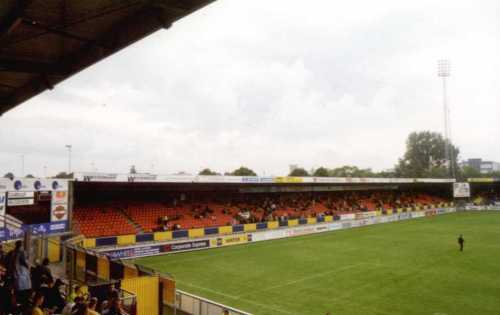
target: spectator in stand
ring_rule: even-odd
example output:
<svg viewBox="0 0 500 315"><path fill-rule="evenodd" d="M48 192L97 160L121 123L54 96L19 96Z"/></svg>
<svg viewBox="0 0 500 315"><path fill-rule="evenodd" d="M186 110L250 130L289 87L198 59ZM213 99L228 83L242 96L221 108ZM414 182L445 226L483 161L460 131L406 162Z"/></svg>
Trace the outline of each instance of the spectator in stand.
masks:
<svg viewBox="0 0 500 315"><path fill-rule="evenodd" d="M38 290L40 286L41 278L41 266L38 260L35 260L35 266L31 268L30 272L31 276L31 279L32 287L34 290Z"/></svg>
<svg viewBox="0 0 500 315"><path fill-rule="evenodd" d="M74 289L70 294L68 297L68 301L70 302L74 302L77 297L82 298L80 299L85 300L85 294L82 287L78 285L76 285Z"/></svg>
<svg viewBox="0 0 500 315"><path fill-rule="evenodd" d="M53 278L52 273L49 267L50 262L48 258L44 258L42 262L41 271L42 276L44 276L53 281Z"/></svg>
<svg viewBox="0 0 500 315"><path fill-rule="evenodd" d="M34 290L38 290L41 284L41 279L44 278L49 279L53 282L53 279L51 271L49 267L50 262L48 258L44 258L42 262L42 264L36 264L36 266L32 269L31 276L32 286Z"/></svg>
<svg viewBox="0 0 500 315"><path fill-rule="evenodd" d="M41 292L44 297L44 302L49 295L50 287L53 283L53 281L44 276L43 275L40 281L40 285L38 290L35 291L37 292Z"/></svg>
<svg viewBox="0 0 500 315"><path fill-rule="evenodd" d="M45 297L44 307L54 310L54 313L57 314L61 313L65 305L65 301L62 295L61 291L61 287L64 283L59 279L57 279L53 285L51 285L51 281L49 278L49 289L46 294Z"/></svg>
<svg viewBox="0 0 500 315"><path fill-rule="evenodd" d="M45 314L42 309L42 306L44 301L44 297L42 293L40 292L36 292L33 299L33 306L30 314L33 315L43 315Z"/></svg>
<svg viewBox="0 0 500 315"><path fill-rule="evenodd" d="M11 308L10 305L10 300L9 289L7 285L3 280L4 279L0 279L1 282L0 287L0 315L5 315L9 313Z"/></svg>
<svg viewBox="0 0 500 315"><path fill-rule="evenodd" d="M116 290L112 292L112 296L109 302L109 303L108 307L104 310L102 312L103 315L123 315L125 314L122 309L119 294L120 293Z"/></svg>
<svg viewBox="0 0 500 315"><path fill-rule="evenodd" d="M3 245L4 244L0 243L0 267L5 267L6 265L6 257L4 252Z"/></svg>
<svg viewBox="0 0 500 315"><path fill-rule="evenodd" d="M72 315L88 315L88 307L86 303L78 303L80 304L76 304L72 311Z"/></svg>
<svg viewBox="0 0 500 315"><path fill-rule="evenodd" d="M77 304L74 302L67 302L63 309L61 313L61 315L72 315L72 311L73 307Z"/></svg>
<svg viewBox="0 0 500 315"><path fill-rule="evenodd" d="M15 242L15 247L8 255L8 265L7 272L8 276L12 279L16 292L17 298L17 302L22 305L27 303L31 288L31 280L30 275L29 268L23 248L23 243L19 240Z"/></svg>
<svg viewBox="0 0 500 315"><path fill-rule="evenodd" d="M89 303L88 306L87 315L99 315L99 314L96 310L97 305L98 303L98 299L94 297L92 298L91 298Z"/></svg>

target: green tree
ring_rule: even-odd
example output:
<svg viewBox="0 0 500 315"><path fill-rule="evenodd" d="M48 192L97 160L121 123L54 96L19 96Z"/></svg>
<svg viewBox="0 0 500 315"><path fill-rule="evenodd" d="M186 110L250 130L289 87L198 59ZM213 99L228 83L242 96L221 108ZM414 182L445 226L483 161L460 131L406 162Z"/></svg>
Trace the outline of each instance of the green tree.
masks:
<svg viewBox="0 0 500 315"><path fill-rule="evenodd" d="M4 177L5 178L10 178L8 179L13 180L15 176L14 175L12 172L9 172L5 174Z"/></svg>
<svg viewBox="0 0 500 315"><path fill-rule="evenodd" d="M130 168L130 174L137 174L137 171L135 165L132 165Z"/></svg>
<svg viewBox="0 0 500 315"><path fill-rule="evenodd" d="M220 175L220 174L214 171L213 172L210 168L206 168L202 170L197 174L200 175L206 175L210 176L215 175Z"/></svg>
<svg viewBox="0 0 500 315"><path fill-rule="evenodd" d="M489 173L489 176L495 178L500 178L500 171L497 171Z"/></svg>
<svg viewBox="0 0 500 315"><path fill-rule="evenodd" d="M406 151L403 157L400 158L395 170L397 176L402 177L418 178L425 177L449 177L449 172L446 171L447 167L447 162L445 156L445 145L449 145L452 165L458 165L456 163L459 153L459 149L452 144L446 141L441 134L434 132L424 131L422 132L414 132L409 135L406 144Z"/></svg>
<svg viewBox="0 0 500 315"><path fill-rule="evenodd" d="M372 170L368 168L369 169L361 169L356 166L350 166L346 165L341 167L330 170L329 175L332 177L374 177L374 174Z"/></svg>
<svg viewBox="0 0 500 315"><path fill-rule="evenodd" d="M313 176L318 177L328 177L329 175L329 170L327 168L323 167L320 167L314 171Z"/></svg>
<svg viewBox="0 0 500 315"><path fill-rule="evenodd" d="M395 171L393 170L386 170L376 173L374 173L374 177L383 178L392 178L396 177Z"/></svg>
<svg viewBox="0 0 500 315"><path fill-rule="evenodd" d="M66 172L59 172L55 177L55 178L62 179L72 179L74 174L75 173L71 173L67 174Z"/></svg>
<svg viewBox="0 0 500 315"><path fill-rule="evenodd" d="M27 177L25 178L33 178L35 177L31 174L29 174L25 176Z"/></svg>
<svg viewBox="0 0 500 315"><path fill-rule="evenodd" d="M469 178L478 178L483 177L483 174L478 170L474 168L467 165L466 165L461 169L460 174L460 178L461 180L465 180Z"/></svg>
<svg viewBox="0 0 500 315"><path fill-rule="evenodd" d="M289 176L298 177L305 177L310 176L308 172L303 168L296 168L290 172L289 175Z"/></svg>
<svg viewBox="0 0 500 315"><path fill-rule="evenodd" d="M246 167L242 166L241 167L235 170L228 175L239 176L257 176L257 174L252 170Z"/></svg>

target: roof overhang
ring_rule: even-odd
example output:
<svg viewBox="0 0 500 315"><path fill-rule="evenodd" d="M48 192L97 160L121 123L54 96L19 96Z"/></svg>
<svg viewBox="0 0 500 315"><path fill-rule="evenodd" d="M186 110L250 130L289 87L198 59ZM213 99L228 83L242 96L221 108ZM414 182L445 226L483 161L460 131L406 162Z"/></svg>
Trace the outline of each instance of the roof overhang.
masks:
<svg viewBox="0 0 500 315"><path fill-rule="evenodd" d="M84 69L141 39L161 29L168 28L176 21L207 5L215 0L107 0L91 1L73 0L57 1L35 0L1 0L0 5L0 115L29 99L47 90L53 89L57 84Z"/></svg>

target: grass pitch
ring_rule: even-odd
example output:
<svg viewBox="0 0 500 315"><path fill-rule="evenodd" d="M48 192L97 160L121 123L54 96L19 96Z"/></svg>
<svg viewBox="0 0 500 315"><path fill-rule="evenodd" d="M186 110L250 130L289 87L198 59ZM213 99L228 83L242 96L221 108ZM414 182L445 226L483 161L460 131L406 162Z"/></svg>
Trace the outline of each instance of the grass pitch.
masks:
<svg viewBox="0 0 500 315"><path fill-rule="evenodd" d="M332 315L349 314L403 314L458 315L500 314L500 213L484 212L480 213L458 213L312 235L187 253L138 259L137 263L175 275L179 289L259 315L270 314L324 315L328 310ZM465 234L465 252L459 252L456 238L461 233Z"/></svg>

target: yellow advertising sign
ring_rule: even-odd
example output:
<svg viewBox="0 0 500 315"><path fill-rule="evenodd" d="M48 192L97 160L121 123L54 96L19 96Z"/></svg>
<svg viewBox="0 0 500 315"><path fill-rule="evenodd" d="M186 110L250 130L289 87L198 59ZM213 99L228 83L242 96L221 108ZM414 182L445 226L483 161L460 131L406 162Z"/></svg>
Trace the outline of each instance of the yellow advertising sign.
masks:
<svg viewBox="0 0 500 315"><path fill-rule="evenodd" d="M280 177L277 177L273 178L273 181L276 183L301 183L303 182L303 178L299 177L295 177L284 176Z"/></svg>
<svg viewBox="0 0 500 315"><path fill-rule="evenodd" d="M469 177L468 182L479 183L490 183L495 182L495 179L493 178L470 178Z"/></svg>
<svg viewBox="0 0 500 315"><path fill-rule="evenodd" d="M247 243L252 241L252 235L250 234L244 234L240 235L236 235L221 237L214 239L211 240L211 247L216 247L234 245Z"/></svg>

